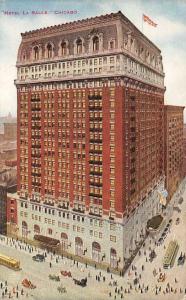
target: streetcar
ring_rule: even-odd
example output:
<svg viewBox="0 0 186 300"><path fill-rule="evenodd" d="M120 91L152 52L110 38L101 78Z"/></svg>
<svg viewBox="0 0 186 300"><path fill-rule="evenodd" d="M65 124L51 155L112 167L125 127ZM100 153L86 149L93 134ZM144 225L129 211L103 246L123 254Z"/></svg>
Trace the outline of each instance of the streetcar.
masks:
<svg viewBox="0 0 186 300"><path fill-rule="evenodd" d="M2 254L0 254L0 265L1 265L5 266L14 270L21 270L20 265L20 261L17 260L11 257L6 256Z"/></svg>
<svg viewBox="0 0 186 300"><path fill-rule="evenodd" d="M171 241L169 244L164 257L163 264L164 269L167 269L173 267L175 260L178 250L179 247L177 241Z"/></svg>

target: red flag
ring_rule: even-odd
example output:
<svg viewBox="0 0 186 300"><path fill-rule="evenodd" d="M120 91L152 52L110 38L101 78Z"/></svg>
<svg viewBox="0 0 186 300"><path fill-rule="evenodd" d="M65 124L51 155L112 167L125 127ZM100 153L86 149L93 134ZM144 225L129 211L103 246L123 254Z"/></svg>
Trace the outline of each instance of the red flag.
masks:
<svg viewBox="0 0 186 300"><path fill-rule="evenodd" d="M156 23L152 21L149 17L143 14L143 21L148 23L150 25L155 27L158 25Z"/></svg>

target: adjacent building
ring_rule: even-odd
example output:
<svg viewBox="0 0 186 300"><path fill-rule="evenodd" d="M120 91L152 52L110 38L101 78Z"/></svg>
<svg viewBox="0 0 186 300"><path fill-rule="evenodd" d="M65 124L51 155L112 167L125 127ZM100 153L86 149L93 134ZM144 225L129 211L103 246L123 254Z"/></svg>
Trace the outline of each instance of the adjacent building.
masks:
<svg viewBox="0 0 186 300"><path fill-rule="evenodd" d="M186 176L186 124L184 124L183 133L183 171L184 169L183 173L184 171L184 176Z"/></svg>
<svg viewBox="0 0 186 300"><path fill-rule="evenodd" d="M4 123L4 138L6 141L11 140L16 140L17 138L17 123Z"/></svg>
<svg viewBox="0 0 186 300"><path fill-rule="evenodd" d="M122 269L128 259L130 259L146 236L146 223L149 218L157 214L160 210L159 194L165 189L164 163L164 76L161 51L130 22L122 13L118 12L102 16L45 28L23 33L17 59L17 78L15 82L17 89L17 111L18 187L18 191L15 197L17 208L17 236L32 240L42 236L58 240L63 251L112 268Z"/></svg>
<svg viewBox="0 0 186 300"><path fill-rule="evenodd" d="M0 234L6 235L7 233L7 185L4 183L0 183L0 214Z"/></svg>
<svg viewBox="0 0 186 300"><path fill-rule="evenodd" d="M178 106L169 105L165 105L164 110L165 114L164 118L165 126L165 170L166 184L166 188L168 192L168 199L170 200L177 189L182 180L184 176L184 171L183 166L184 162L183 143L183 113L184 107Z"/></svg>

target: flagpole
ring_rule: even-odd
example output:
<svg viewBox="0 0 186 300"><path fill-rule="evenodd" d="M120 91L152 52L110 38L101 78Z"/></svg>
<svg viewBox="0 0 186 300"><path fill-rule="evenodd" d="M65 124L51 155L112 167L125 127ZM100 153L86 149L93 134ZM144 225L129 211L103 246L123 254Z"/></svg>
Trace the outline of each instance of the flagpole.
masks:
<svg viewBox="0 0 186 300"><path fill-rule="evenodd" d="M143 13L142 15L142 34L143 32Z"/></svg>

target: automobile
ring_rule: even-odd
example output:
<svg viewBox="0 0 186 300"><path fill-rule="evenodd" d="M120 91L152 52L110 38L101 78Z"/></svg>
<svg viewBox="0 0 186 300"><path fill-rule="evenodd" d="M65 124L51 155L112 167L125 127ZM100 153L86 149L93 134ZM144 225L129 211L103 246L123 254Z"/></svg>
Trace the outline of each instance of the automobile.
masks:
<svg viewBox="0 0 186 300"><path fill-rule="evenodd" d="M169 228L171 225L169 222L166 226L166 228Z"/></svg>
<svg viewBox="0 0 186 300"><path fill-rule="evenodd" d="M178 203L181 204L182 204L183 200L183 197L180 197Z"/></svg>
<svg viewBox="0 0 186 300"><path fill-rule="evenodd" d="M60 281L60 277L56 275L49 274L49 279L57 281Z"/></svg>
<svg viewBox="0 0 186 300"><path fill-rule="evenodd" d="M66 277L72 277L71 272L69 271L63 271L62 269L61 274L62 275Z"/></svg>
<svg viewBox="0 0 186 300"><path fill-rule="evenodd" d="M27 288L34 289L37 287L31 283L31 281L26 278L24 280L23 278L22 285Z"/></svg>
<svg viewBox="0 0 186 300"><path fill-rule="evenodd" d="M74 283L83 287L85 287L87 284L87 278L82 279L80 280L73 278Z"/></svg>
<svg viewBox="0 0 186 300"><path fill-rule="evenodd" d="M37 254L31 258L33 259L31 260L39 262L43 262L45 259L44 255L40 254Z"/></svg>
<svg viewBox="0 0 186 300"><path fill-rule="evenodd" d="M177 218L176 220L176 224L177 226L180 222L180 218Z"/></svg>
<svg viewBox="0 0 186 300"><path fill-rule="evenodd" d="M175 206L174 205L173 210L174 210L178 212L179 214L181 211L181 209L179 207Z"/></svg>
<svg viewBox="0 0 186 300"><path fill-rule="evenodd" d="M61 285L57 287L58 292L61 293L67 293L66 287L65 287L62 285Z"/></svg>
<svg viewBox="0 0 186 300"><path fill-rule="evenodd" d="M164 230L164 232L167 232L169 229L167 226Z"/></svg>
<svg viewBox="0 0 186 300"><path fill-rule="evenodd" d="M168 232L163 232L161 236L163 240L166 236L168 234L166 233Z"/></svg>
<svg viewBox="0 0 186 300"><path fill-rule="evenodd" d="M173 223L172 222L172 219L169 219L169 224Z"/></svg>
<svg viewBox="0 0 186 300"><path fill-rule="evenodd" d="M158 240L157 245L161 245L163 241L163 238L161 236Z"/></svg>
<svg viewBox="0 0 186 300"><path fill-rule="evenodd" d="M183 256L182 253L181 253L177 261L177 265L183 265L185 261L185 252Z"/></svg>

